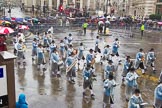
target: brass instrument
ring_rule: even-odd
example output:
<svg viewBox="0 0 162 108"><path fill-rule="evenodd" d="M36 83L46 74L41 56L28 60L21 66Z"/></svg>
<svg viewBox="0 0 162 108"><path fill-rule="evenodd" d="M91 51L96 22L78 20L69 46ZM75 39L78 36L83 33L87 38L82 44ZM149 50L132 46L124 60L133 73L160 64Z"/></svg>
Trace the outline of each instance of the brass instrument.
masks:
<svg viewBox="0 0 162 108"><path fill-rule="evenodd" d="M66 73L70 71L76 64L77 63L77 59L75 59L71 65L66 68Z"/></svg>
<svg viewBox="0 0 162 108"><path fill-rule="evenodd" d="M27 49L26 45L23 44L22 46L22 50L25 51Z"/></svg>
<svg viewBox="0 0 162 108"><path fill-rule="evenodd" d="M142 57L141 59L143 63L145 60L145 54L143 52Z"/></svg>
<svg viewBox="0 0 162 108"><path fill-rule="evenodd" d="M74 60L72 64L66 68L66 74L68 72L76 65L78 60L77 61L77 56L78 50L74 49L73 52L74 56L75 54Z"/></svg>
<svg viewBox="0 0 162 108"><path fill-rule="evenodd" d="M93 58L91 62L91 65L94 65L95 61L95 58Z"/></svg>

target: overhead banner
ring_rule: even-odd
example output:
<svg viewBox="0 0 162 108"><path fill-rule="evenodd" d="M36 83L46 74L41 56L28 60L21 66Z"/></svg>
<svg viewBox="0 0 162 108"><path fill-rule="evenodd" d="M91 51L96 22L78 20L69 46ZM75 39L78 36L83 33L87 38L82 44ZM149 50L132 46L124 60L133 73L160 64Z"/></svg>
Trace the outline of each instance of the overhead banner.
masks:
<svg viewBox="0 0 162 108"><path fill-rule="evenodd" d="M5 66L0 66L0 89L1 87L0 92L0 97L8 94L7 91L7 81L6 70L6 66L4 65Z"/></svg>

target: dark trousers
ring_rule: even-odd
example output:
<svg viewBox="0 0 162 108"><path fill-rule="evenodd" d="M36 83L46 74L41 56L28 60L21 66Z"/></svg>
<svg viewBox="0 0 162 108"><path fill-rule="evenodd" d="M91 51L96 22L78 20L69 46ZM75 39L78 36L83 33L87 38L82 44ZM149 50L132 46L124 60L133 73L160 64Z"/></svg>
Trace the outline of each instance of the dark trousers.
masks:
<svg viewBox="0 0 162 108"><path fill-rule="evenodd" d="M86 28L84 28L84 35L86 35Z"/></svg>
<svg viewBox="0 0 162 108"><path fill-rule="evenodd" d="M141 39L143 37L144 31L145 30L141 30Z"/></svg>

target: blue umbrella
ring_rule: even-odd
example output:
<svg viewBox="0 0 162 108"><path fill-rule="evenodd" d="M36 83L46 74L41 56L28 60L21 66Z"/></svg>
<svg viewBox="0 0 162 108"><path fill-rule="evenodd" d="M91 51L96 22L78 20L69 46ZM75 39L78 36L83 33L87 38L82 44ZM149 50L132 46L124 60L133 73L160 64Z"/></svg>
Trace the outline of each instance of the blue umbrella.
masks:
<svg viewBox="0 0 162 108"><path fill-rule="evenodd" d="M14 21L19 22L23 22L24 19L22 18L16 18L16 20Z"/></svg>

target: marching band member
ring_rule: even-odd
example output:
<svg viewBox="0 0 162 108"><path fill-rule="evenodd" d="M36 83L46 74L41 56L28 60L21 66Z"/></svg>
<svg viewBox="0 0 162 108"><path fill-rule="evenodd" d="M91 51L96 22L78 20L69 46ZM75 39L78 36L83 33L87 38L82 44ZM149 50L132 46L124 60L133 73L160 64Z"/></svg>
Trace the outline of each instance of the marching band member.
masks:
<svg viewBox="0 0 162 108"><path fill-rule="evenodd" d="M74 53L71 53L69 56L69 57L67 57L66 61L65 61L65 64L66 64L66 69L68 69L69 67L72 67L67 71L67 78L68 78L69 82L73 83L73 84L75 83L74 77L76 77L76 67L75 67L75 63L74 62L75 62L75 60L77 60L77 59L75 59L75 56ZM74 64L74 65L73 65Z"/></svg>
<svg viewBox="0 0 162 108"><path fill-rule="evenodd" d="M111 52L110 46L108 45L107 44L104 48L103 56L104 60L111 60L110 56Z"/></svg>
<svg viewBox="0 0 162 108"><path fill-rule="evenodd" d="M32 60L33 62L36 58L37 54L37 49L38 45L37 40L36 38L33 39L32 48Z"/></svg>
<svg viewBox="0 0 162 108"><path fill-rule="evenodd" d="M83 45L83 43L80 43L80 45L78 49L79 50L78 59L78 69L79 71L80 60L85 60L83 53L85 48Z"/></svg>
<svg viewBox="0 0 162 108"><path fill-rule="evenodd" d="M130 68L130 69L126 76L126 93L125 91L126 95L126 100L127 102L130 98L135 88L136 89L138 87L137 83L136 79L137 81L138 75L136 73L134 68Z"/></svg>
<svg viewBox="0 0 162 108"><path fill-rule="evenodd" d="M23 63L23 65L25 65L25 61L24 60L25 60L25 55L24 55L24 46L23 46L23 43L22 40L19 40L18 44L17 45L18 66L21 65L21 61ZM22 60L22 61L21 60Z"/></svg>
<svg viewBox="0 0 162 108"><path fill-rule="evenodd" d="M83 43L80 43L80 45L78 49L79 51L78 58L79 60L83 58L84 57L83 53L85 48L83 45Z"/></svg>
<svg viewBox="0 0 162 108"><path fill-rule="evenodd" d="M146 61L147 66L151 66L154 73L156 72L155 67L155 63L154 63L156 59L155 53L153 48L151 48L147 55L147 63Z"/></svg>
<svg viewBox="0 0 162 108"><path fill-rule="evenodd" d="M155 88L154 95L154 108L162 108L162 82L160 82L160 84Z"/></svg>
<svg viewBox="0 0 162 108"><path fill-rule="evenodd" d="M94 79L93 78L93 72L90 65L88 63L87 67L83 70L83 79L84 77L83 85L83 89L84 89L83 93L83 97L87 94L85 93L87 88L89 88L91 93L91 98L94 98L95 95L94 94L92 86L93 88L92 84L93 86L93 80L96 80Z"/></svg>
<svg viewBox="0 0 162 108"><path fill-rule="evenodd" d="M123 84L125 80L125 78L126 76L133 64L134 63L130 60L130 56L128 56L127 55L126 60L124 64L122 76L123 76L122 81Z"/></svg>
<svg viewBox="0 0 162 108"><path fill-rule="evenodd" d="M95 62L95 57L93 53L93 49L90 49L88 54L86 56L86 63L87 65L91 65L92 71L95 72L95 70L93 66Z"/></svg>
<svg viewBox="0 0 162 108"><path fill-rule="evenodd" d="M115 65L114 67L113 62L114 61L110 60L108 61L108 65L105 66L104 73L104 79L108 79L109 77L109 75L114 75L115 69Z"/></svg>
<svg viewBox="0 0 162 108"><path fill-rule="evenodd" d="M67 37L64 38L65 50L69 49L68 48L68 46L69 42Z"/></svg>
<svg viewBox="0 0 162 108"><path fill-rule="evenodd" d="M40 32L36 33L37 34L33 37L37 40L38 44L40 40L39 33Z"/></svg>
<svg viewBox="0 0 162 108"><path fill-rule="evenodd" d="M71 32L68 37L68 43L69 45L72 44L72 40L73 40Z"/></svg>
<svg viewBox="0 0 162 108"><path fill-rule="evenodd" d="M51 55L53 52L57 47L54 40L52 40L50 45L49 48L49 60L51 57Z"/></svg>
<svg viewBox="0 0 162 108"><path fill-rule="evenodd" d="M104 82L104 95L103 99L104 103L104 108L112 108L112 104L114 104L114 91L113 93L114 89L114 86L115 88L117 84L116 83L113 77L114 76L110 74L108 78L106 78L106 80Z"/></svg>
<svg viewBox="0 0 162 108"><path fill-rule="evenodd" d="M69 54L70 56L73 51L74 50L72 44L70 44L67 51L67 56L68 58Z"/></svg>
<svg viewBox="0 0 162 108"><path fill-rule="evenodd" d="M159 77L159 83L162 82L162 70Z"/></svg>
<svg viewBox="0 0 162 108"><path fill-rule="evenodd" d="M117 56L117 59L120 59L118 58L119 56L119 52L118 52L120 45L120 43L117 37L113 43L112 48L112 56ZM121 61L122 60L118 60L119 64Z"/></svg>
<svg viewBox="0 0 162 108"><path fill-rule="evenodd" d="M146 68L144 64L145 55L142 48L140 49L139 50L139 51L136 55L135 65L135 69L139 69L139 67L142 71L142 74L145 74L145 70Z"/></svg>
<svg viewBox="0 0 162 108"><path fill-rule="evenodd" d="M16 35L13 40L14 48L14 54L17 55L17 46L19 42L19 35Z"/></svg>
<svg viewBox="0 0 162 108"><path fill-rule="evenodd" d="M43 37L43 44L44 46L42 47L48 47L49 44L47 36L47 33L45 31L45 35Z"/></svg>
<svg viewBox="0 0 162 108"><path fill-rule="evenodd" d="M56 76L61 77L60 72L60 68L59 63L60 59L59 55L57 51L57 49L54 49L51 54L51 63L52 61L51 70L53 75L58 75Z"/></svg>
<svg viewBox="0 0 162 108"><path fill-rule="evenodd" d="M48 42L48 44L51 44L52 40L52 37L51 32L48 32L47 38Z"/></svg>
<svg viewBox="0 0 162 108"><path fill-rule="evenodd" d="M66 58L65 45L62 39L60 42L60 56L62 59Z"/></svg>
<svg viewBox="0 0 162 108"><path fill-rule="evenodd" d="M86 62L88 66L88 64L92 65L92 61L96 58L95 57L93 53L93 49L90 49L89 52L86 57Z"/></svg>
<svg viewBox="0 0 162 108"><path fill-rule="evenodd" d="M45 68L44 65L45 64L45 56L44 56L44 50L41 44L39 44L37 49L37 63L38 63L38 69L40 69L40 67L42 67L43 66L43 68ZM41 65L43 65L41 66Z"/></svg>
<svg viewBox="0 0 162 108"><path fill-rule="evenodd" d="M107 45L104 47L103 56L101 56L101 64L103 64L103 60L107 60L108 61L112 59L110 58L111 56L110 57L111 52L110 46L108 45Z"/></svg>
<svg viewBox="0 0 162 108"><path fill-rule="evenodd" d="M143 108L143 106L141 105L143 102L143 100L141 96L140 91L139 89L135 89L134 93L131 97L128 104L128 108Z"/></svg>
<svg viewBox="0 0 162 108"><path fill-rule="evenodd" d="M98 35L96 38L95 45L95 52L97 52L101 53L100 49L99 48L99 44L100 40Z"/></svg>

